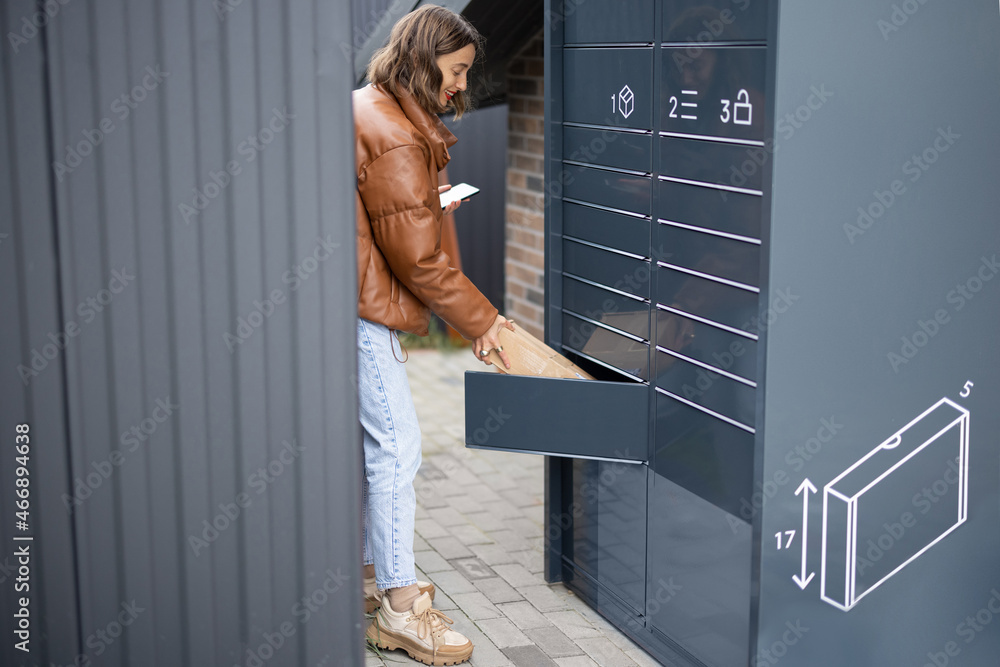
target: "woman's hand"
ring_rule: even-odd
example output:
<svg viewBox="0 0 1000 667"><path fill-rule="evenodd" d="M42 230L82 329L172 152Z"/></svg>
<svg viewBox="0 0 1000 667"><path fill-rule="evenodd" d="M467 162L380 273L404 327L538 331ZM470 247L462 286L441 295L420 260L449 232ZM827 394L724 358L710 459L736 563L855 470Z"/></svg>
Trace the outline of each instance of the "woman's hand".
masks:
<svg viewBox="0 0 1000 667"><path fill-rule="evenodd" d="M513 322L498 314L495 320L486 333L473 341L473 352L478 359L488 365L492 364L488 357L488 352L493 349L497 350L506 368L510 369L510 363L506 353L501 348L498 335L501 328L506 327L514 332Z"/></svg>
<svg viewBox="0 0 1000 667"><path fill-rule="evenodd" d="M443 214L446 215L453 213L460 206L463 201L468 201L467 199L453 202L447 205L443 210ZM438 187L439 195L445 193L453 187L450 185L443 185Z"/></svg>

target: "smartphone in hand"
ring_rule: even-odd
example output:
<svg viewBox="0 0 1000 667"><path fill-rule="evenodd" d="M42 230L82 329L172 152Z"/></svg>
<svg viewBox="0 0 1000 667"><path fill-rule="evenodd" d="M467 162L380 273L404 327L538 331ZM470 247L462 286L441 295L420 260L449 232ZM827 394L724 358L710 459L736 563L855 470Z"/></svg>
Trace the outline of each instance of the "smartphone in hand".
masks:
<svg viewBox="0 0 1000 667"><path fill-rule="evenodd" d="M449 190L439 195L442 209L446 207L452 202L467 199L481 191L479 189L466 183L461 183L454 186Z"/></svg>

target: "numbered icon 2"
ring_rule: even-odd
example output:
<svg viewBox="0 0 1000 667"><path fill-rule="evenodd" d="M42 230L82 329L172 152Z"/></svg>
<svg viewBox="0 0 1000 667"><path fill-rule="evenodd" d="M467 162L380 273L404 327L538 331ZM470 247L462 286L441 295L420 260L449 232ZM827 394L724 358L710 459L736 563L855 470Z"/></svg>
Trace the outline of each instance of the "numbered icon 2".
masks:
<svg viewBox="0 0 1000 667"><path fill-rule="evenodd" d="M749 95L746 89L741 89L738 94L737 102L734 106L734 123L742 125L752 125L752 106L749 100Z"/></svg>

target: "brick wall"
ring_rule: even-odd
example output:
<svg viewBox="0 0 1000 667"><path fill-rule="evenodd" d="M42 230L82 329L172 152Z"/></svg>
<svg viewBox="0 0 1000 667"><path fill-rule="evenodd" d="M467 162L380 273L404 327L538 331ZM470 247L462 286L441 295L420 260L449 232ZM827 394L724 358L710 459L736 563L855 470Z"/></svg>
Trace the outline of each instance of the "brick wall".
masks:
<svg viewBox="0 0 1000 667"><path fill-rule="evenodd" d="M543 338L544 267L544 41L541 31L510 64L507 73L509 116L506 217L505 280L505 315L539 338Z"/></svg>

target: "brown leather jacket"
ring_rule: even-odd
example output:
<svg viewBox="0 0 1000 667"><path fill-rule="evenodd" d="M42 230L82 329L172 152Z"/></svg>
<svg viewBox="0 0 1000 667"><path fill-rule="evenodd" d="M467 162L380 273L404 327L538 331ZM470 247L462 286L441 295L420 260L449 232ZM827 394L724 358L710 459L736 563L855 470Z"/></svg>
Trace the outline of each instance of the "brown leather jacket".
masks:
<svg viewBox="0 0 1000 667"><path fill-rule="evenodd" d="M437 116L427 113L410 95L397 100L392 94L369 85L353 92L357 174L358 316L398 330L427 336L431 309L466 338L473 339L486 333L499 312L460 270L451 267L449 257L441 249L442 212L438 192L438 173L450 159L447 149L457 141Z"/></svg>

